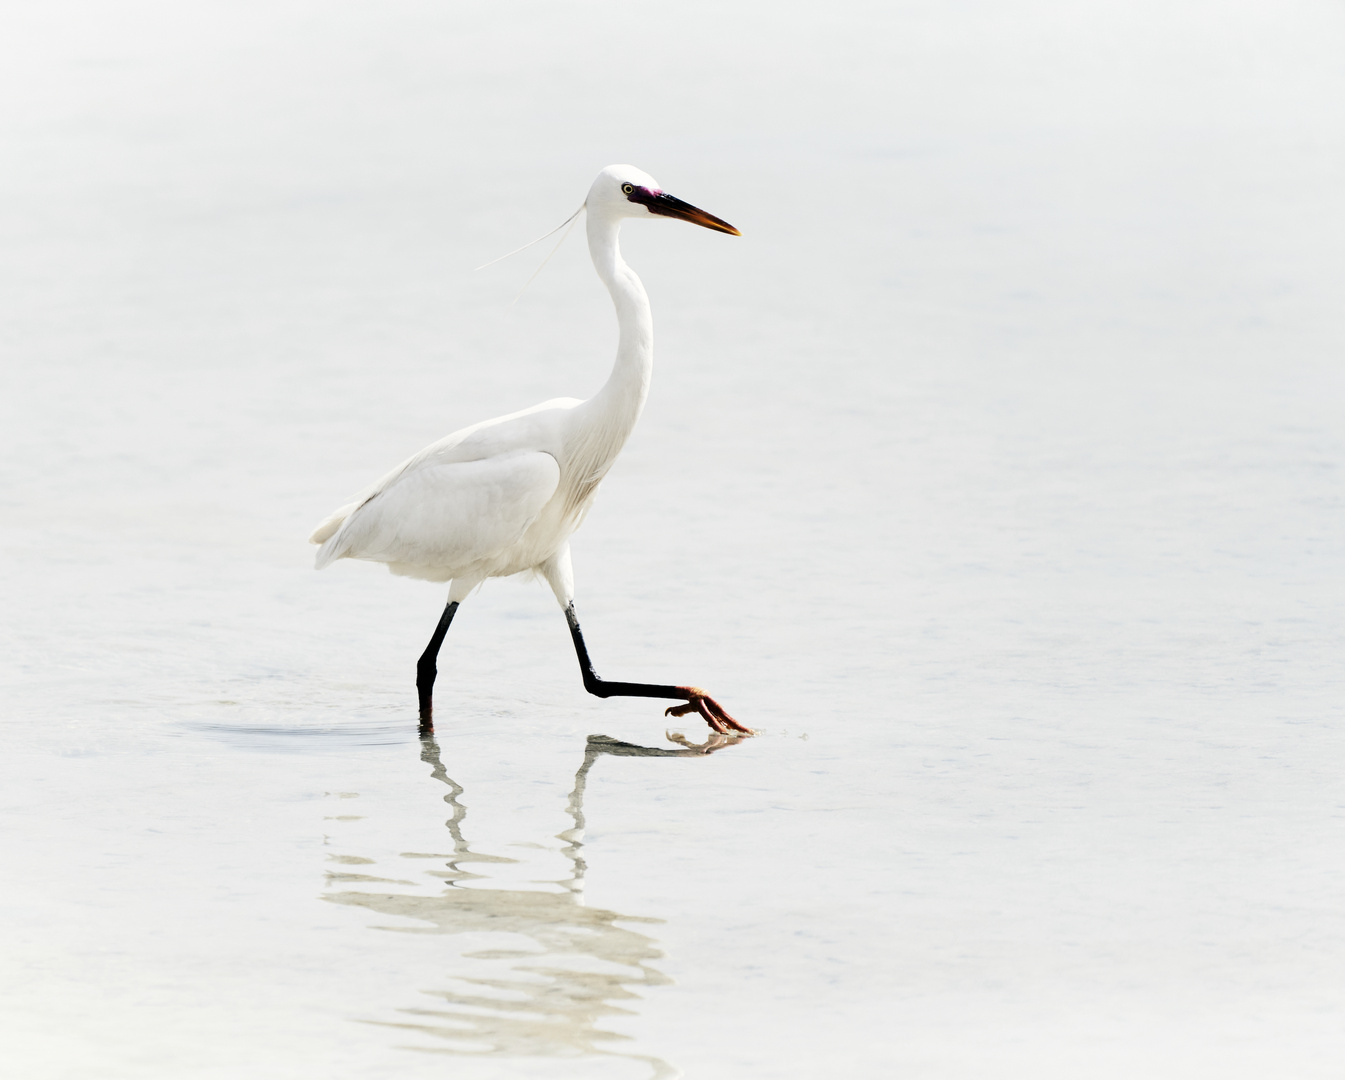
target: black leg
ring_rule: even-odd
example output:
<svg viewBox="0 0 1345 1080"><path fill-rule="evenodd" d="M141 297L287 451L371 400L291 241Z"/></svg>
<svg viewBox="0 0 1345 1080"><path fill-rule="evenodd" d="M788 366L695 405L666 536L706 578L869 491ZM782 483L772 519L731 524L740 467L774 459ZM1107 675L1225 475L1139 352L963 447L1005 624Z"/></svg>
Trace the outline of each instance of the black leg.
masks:
<svg viewBox="0 0 1345 1080"><path fill-rule="evenodd" d="M615 696L647 697L678 700L687 703L664 710L666 715L682 716L697 711L716 732L725 733L731 730L751 734L751 730L734 719L712 698L699 687L609 681L601 679L594 670L575 612L572 601L565 611L580 666L585 688L591 694L604 698Z"/></svg>
<svg viewBox="0 0 1345 1080"><path fill-rule="evenodd" d="M422 733L428 733L433 731L432 718L433 711L432 692L437 673L437 657L448 629L459 605L457 601L450 601L445 608L427 647L417 663L417 685Z"/></svg>

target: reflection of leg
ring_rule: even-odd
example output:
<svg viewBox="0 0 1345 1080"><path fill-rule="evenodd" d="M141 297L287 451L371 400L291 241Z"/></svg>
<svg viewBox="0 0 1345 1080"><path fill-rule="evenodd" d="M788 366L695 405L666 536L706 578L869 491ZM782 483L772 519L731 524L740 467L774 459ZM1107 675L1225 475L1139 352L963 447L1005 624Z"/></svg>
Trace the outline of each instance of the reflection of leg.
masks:
<svg viewBox="0 0 1345 1080"><path fill-rule="evenodd" d="M588 867L582 853L586 823L583 807L587 776L598 756L598 752L591 746L594 737L590 736L583 761L575 775L574 786L568 798L566 809L572 820L573 825L556 836L566 844L561 854L570 861L572 868L570 880L560 883L572 893L579 894L583 892L583 881Z"/></svg>
<svg viewBox="0 0 1345 1080"><path fill-rule="evenodd" d="M460 829L466 814L466 808L459 800L459 796L464 795L464 789L449 777L442 762L440 748L432 733L422 732L421 741L421 761L431 766L433 778L449 787L449 793L442 798L452 809L452 817L445 823L454 841L456 855L460 856L472 854Z"/></svg>
<svg viewBox="0 0 1345 1080"><path fill-rule="evenodd" d="M428 733L433 730L432 718L433 712L432 692L437 673L437 656L459 604L456 600L449 600L441 616L429 644L417 663L417 685L422 732Z"/></svg>
<svg viewBox="0 0 1345 1080"><path fill-rule="evenodd" d="M679 744L684 749L674 749L666 747L650 747L629 743L604 735L592 735L588 737L585 763L575 781L586 773L598 755L652 757L683 757L707 755L724 747L733 746L743 741L743 736L734 734L724 735L710 732L705 743L693 743L680 733L667 732L668 741Z"/></svg>
<svg viewBox="0 0 1345 1080"><path fill-rule="evenodd" d="M584 830L586 825L583 806L588 775L597 759L602 755L650 757L682 757L707 755L723 747L734 745L742 741L742 736L711 733L704 744L691 743L684 735L668 733L669 740L682 745L683 749L649 747L628 743L603 735L590 735L587 740L583 761L575 775L573 788L568 798L566 809L574 825L556 836L567 844L561 853L572 862L573 871L570 881L563 883L571 892L580 893L587 866L582 856Z"/></svg>
<svg viewBox="0 0 1345 1080"><path fill-rule="evenodd" d="M731 717L720 704L699 687L609 681L603 680L594 671L578 621L572 601L564 608L581 669L585 689L590 693L603 698L616 696L648 697L680 700L686 703L666 709L665 714L679 717L697 711L715 732L726 734L733 731L750 735L752 731Z"/></svg>
<svg viewBox="0 0 1345 1080"><path fill-rule="evenodd" d="M696 754L708 755L724 747L735 745L744 738L739 734L724 734L717 732L711 732L704 743L693 743L685 735L675 732L668 732L667 737L671 742L678 743L687 749L681 753L689 751Z"/></svg>

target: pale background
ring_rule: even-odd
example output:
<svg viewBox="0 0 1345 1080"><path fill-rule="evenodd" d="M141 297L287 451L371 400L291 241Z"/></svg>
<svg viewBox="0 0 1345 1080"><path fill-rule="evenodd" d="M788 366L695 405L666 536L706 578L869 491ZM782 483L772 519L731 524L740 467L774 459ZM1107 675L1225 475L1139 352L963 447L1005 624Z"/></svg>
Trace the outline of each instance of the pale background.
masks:
<svg viewBox="0 0 1345 1080"><path fill-rule="evenodd" d="M671 1077L1131 1078L1338 1077L1345 1054L1344 546L1345 10L1329 2L869 3L57 3L0 8L0 689L3 693L0 1066L22 1078ZM628 161L744 231L741 240L669 223L630 225L624 242L654 301L659 353L649 408L574 546L581 616L604 675L704 684L762 736L707 758L598 757L580 804L571 794L590 734L666 746L656 703L586 697L555 601L536 583L492 582L458 615L441 658L439 749L473 857L453 885L450 794L415 735L413 664L435 622L444 591L350 562L313 574L307 531L346 496L422 445L466 423L600 385L610 363L615 321L576 236L510 311L543 246L477 274L470 270L563 220L607 163Z"/></svg>

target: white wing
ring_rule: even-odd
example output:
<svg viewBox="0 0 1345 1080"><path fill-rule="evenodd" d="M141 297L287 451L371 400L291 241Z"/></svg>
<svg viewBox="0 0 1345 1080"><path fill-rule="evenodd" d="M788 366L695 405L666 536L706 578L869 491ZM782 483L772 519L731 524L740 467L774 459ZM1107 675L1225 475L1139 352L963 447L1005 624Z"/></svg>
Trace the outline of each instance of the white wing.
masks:
<svg viewBox="0 0 1345 1080"><path fill-rule="evenodd" d="M402 473L347 515L318 551L316 566L321 569L336 559L346 557L464 572L474 564L496 558L517 543L558 488L560 468L552 454L536 451L520 451L474 461L425 465Z"/></svg>
<svg viewBox="0 0 1345 1080"><path fill-rule="evenodd" d="M335 535L349 515L417 470L440 465L493 458L513 451L550 449L556 421L582 402L573 398L559 398L547 401L527 409L463 428L422 449L355 496L353 500L335 511L319 524L309 538L310 543L323 544ZM320 554L319 567L325 565Z"/></svg>

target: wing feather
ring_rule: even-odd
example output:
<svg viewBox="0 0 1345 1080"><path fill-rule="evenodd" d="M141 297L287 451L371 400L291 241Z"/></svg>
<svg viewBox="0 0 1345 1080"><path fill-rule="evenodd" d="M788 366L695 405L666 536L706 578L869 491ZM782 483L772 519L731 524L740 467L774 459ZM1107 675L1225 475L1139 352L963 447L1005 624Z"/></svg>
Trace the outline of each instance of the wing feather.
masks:
<svg viewBox="0 0 1345 1080"><path fill-rule="evenodd" d="M352 501L336 510L319 524L309 537L309 543L324 544L336 534L350 515L411 474L424 468L502 456L512 451L536 448L537 423L567 412L583 402L573 398L556 398L518 412L469 426L453 433L424 448L357 494ZM319 554L319 568L325 564Z"/></svg>
<svg viewBox="0 0 1345 1080"><path fill-rule="evenodd" d="M315 561L319 570L339 558L354 558L444 570L463 569L500 556L518 541L555 493L561 476L558 463L551 454L537 451L520 451L474 461L426 465L403 472L350 512L322 544Z"/></svg>

